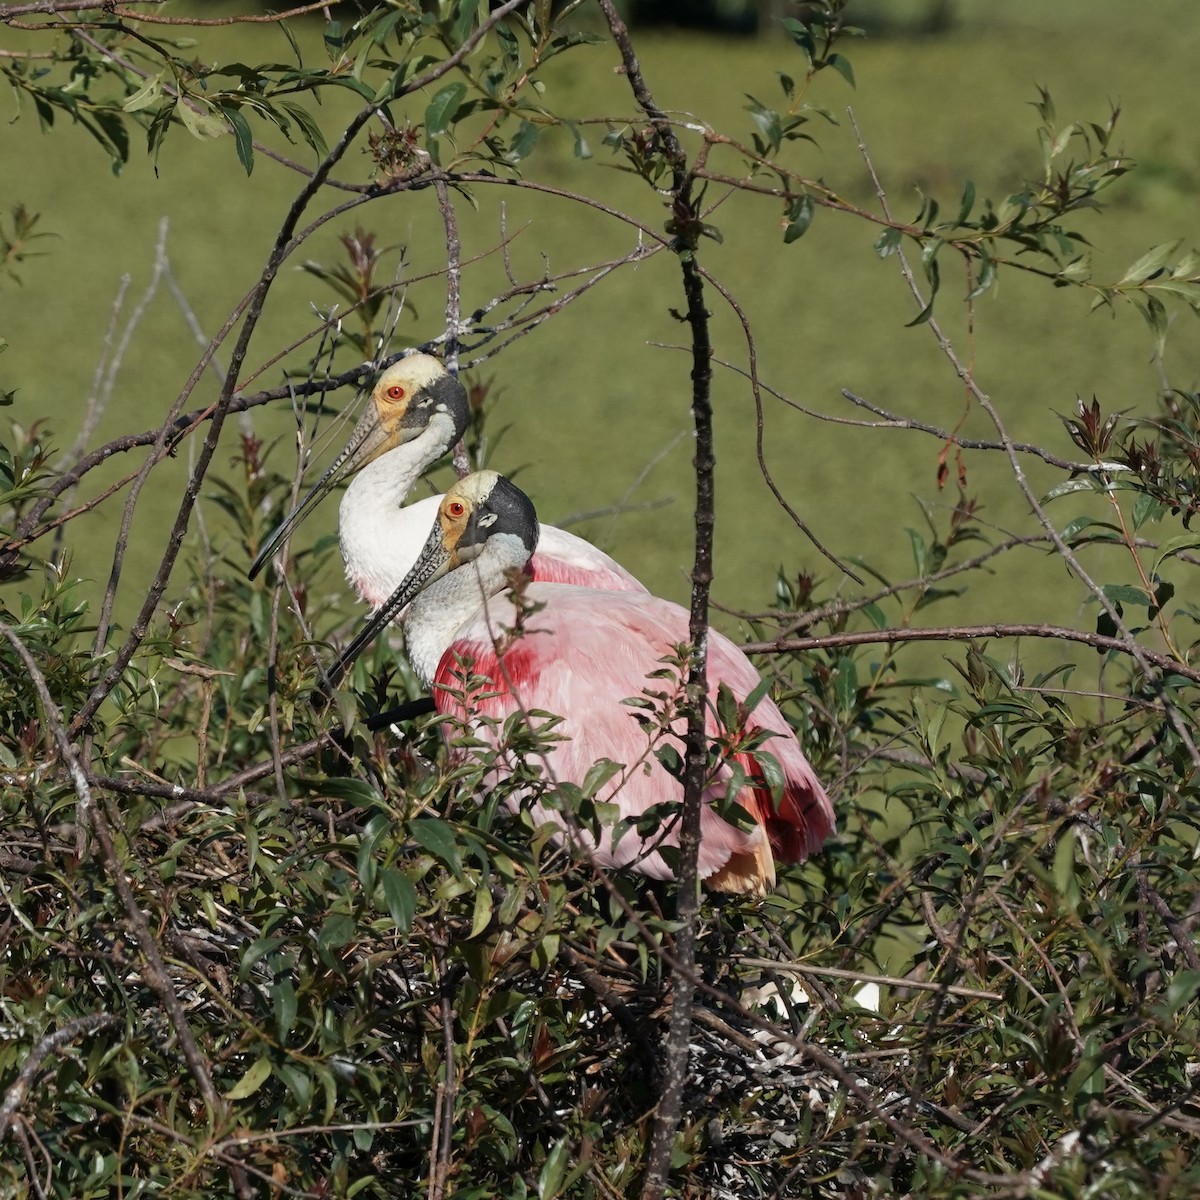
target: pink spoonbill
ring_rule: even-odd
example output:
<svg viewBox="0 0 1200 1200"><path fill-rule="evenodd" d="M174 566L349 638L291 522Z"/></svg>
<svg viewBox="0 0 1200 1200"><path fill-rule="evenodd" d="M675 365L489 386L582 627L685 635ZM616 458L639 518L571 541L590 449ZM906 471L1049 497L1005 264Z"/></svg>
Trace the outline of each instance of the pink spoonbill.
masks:
<svg viewBox="0 0 1200 1200"><path fill-rule="evenodd" d="M339 544L348 580L363 601L375 608L384 603L406 577L421 550L442 498L434 495L403 508L419 477L453 447L470 425L470 407L464 387L435 356L414 352L385 370L375 382L362 415L335 461L266 540L248 574L253 580L288 534L341 479L351 477L339 509ZM617 562L581 538L554 527L544 527L540 548L531 565L534 578L607 589L644 591L643 586Z"/></svg>
<svg viewBox="0 0 1200 1200"><path fill-rule="evenodd" d="M522 712L532 731L550 731L526 762L541 762L544 782L582 786L597 761L619 764L595 796L616 817L589 830L531 795L508 797L510 809L528 808L536 824L555 824L601 868L627 867L653 878L674 878L672 855L661 850L678 845L678 808L683 786L656 754L666 743L681 745L684 717L664 694L663 662L678 658L677 648L688 641L688 614L679 606L644 592L616 592L528 579L527 565L537 558L539 528L533 505L521 490L496 472L482 471L455 483L441 500L432 531L407 578L338 659L329 675L336 681L382 626L402 611L408 652L417 674L432 687L437 710L470 727L475 737L497 752L491 782L510 772L514 759L503 733ZM725 687L737 702L736 729L725 728L712 705L708 721L710 744L716 751L704 792L699 873L711 890L763 895L775 882L775 862L799 862L817 850L835 826L832 805L794 735L744 652L710 628L707 673L714 698ZM664 814L654 830L646 814ZM662 720L646 715L661 702ZM675 696L682 701L682 682L676 677ZM562 716L547 725L545 713Z"/></svg>

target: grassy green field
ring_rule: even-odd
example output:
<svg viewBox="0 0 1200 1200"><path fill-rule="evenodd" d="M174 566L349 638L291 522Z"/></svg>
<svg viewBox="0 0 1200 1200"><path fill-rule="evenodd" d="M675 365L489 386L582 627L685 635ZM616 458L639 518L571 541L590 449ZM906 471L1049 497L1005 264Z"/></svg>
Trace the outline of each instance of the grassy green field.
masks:
<svg viewBox="0 0 1200 1200"><path fill-rule="evenodd" d="M1197 240L1194 192L1200 166L1194 69L1200 36L1184 0L1140 6L1108 0L962 4L957 28L933 40L886 32L849 46L858 89L827 72L811 97L837 115L838 125L815 124L819 145L800 143L791 160L863 207L877 206L845 109L851 105L897 216L913 217L924 191L953 209L968 178L982 195L1002 197L1037 170L1035 84L1052 91L1061 121L1105 119L1110 102L1122 106L1118 140L1140 165L1108 193L1110 208L1079 223L1097 247L1095 278L1112 278L1154 243ZM175 130L155 171L137 148L120 178L81 130L40 134L33 116L7 99L0 142L6 170L0 209L20 203L43 214L45 257L24 264L21 287L6 281L0 385L19 389L12 417L23 426L44 418L63 448L75 439L121 276L132 278L123 320L149 280L160 221L167 220L171 266L201 325L212 332L255 279L299 177L261 157L249 180L236 165L229 137L202 144ZM491 428L510 426L491 464L520 474L546 520L560 521L613 506L647 506L579 524L662 595L685 599L691 546L688 358L653 344L680 342L678 265L662 255L613 276L481 370L498 398ZM833 418L862 416L839 395L846 387L898 413L952 427L964 412L965 393L925 327L907 328L916 311L895 263L872 253L873 227L823 210L803 240L783 246L777 203L735 196L713 213L725 241L703 245L704 264L738 298L753 322L763 380L803 405ZM973 335L963 325L964 279L947 278L939 313L1017 437L1073 454L1056 415L1095 393L1105 408L1152 416L1159 379L1145 325L1132 307L1088 315L1088 299L1009 272L976 307ZM766 460L790 502L838 555L863 557L898 578L913 569L906 527L924 525L918 499L942 511L955 500L935 487L938 442L912 432L846 427L772 403L766 411ZM731 606L763 607L779 566L836 577L774 502L754 462L755 418L747 386L727 370L717 377L719 515L715 599ZM777 69L799 70L798 54L788 42L647 30L637 40L647 77L662 106L747 138L746 93L774 99ZM497 245L503 202L514 271L525 278L599 261L634 246L629 228L599 214L502 189L478 189L458 210L467 255ZM156 424L192 368L199 351L176 305L161 288L129 343L113 399L92 443ZM956 615L962 620L1081 620L1082 592L1055 561L1031 550L974 591ZM526 174L597 196L659 229L666 214L643 183L617 171L595 128L591 161L575 160L566 132L542 138ZM438 269L444 258L434 196L427 192L384 200L317 235L307 256L337 257L336 235L361 220L386 243L407 245L412 273ZM610 47L581 48L546 75L550 105L580 115L631 116L631 101ZM127 617L141 598L183 486L186 451L156 474L141 503L118 611ZM257 365L312 325L311 305L332 298L310 275L286 268L249 356ZM966 454L969 491L996 529L1031 531L1025 506L1000 455ZM72 569L102 583L107 577L117 514L112 504L71 526ZM215 59L232 43L245 61L281 60L288 50L277 30L216 30L202 52ZM1175 387L1195 386L1200 356L1190 317L1178 314L1165 365ZM402 321L401 334L420 339L440 330L443 285L437 280L412 289L418 319ZM486 302L503 277L496 254L464 272L464 308ZM716 354L742 366L746 351L737 322L714 294ZM252 416L260 435L285 438L273 462L288 468L290 415L282 408ZM207 531L217 550L241 562L240 537L210 511ZM333 97L322 112L329 136L353 105ZM124 461L88 480L87 495L132 466ZM311 521L308 537L334 528L332 504ZM1069 500L1052 511L1062 524L1087 508ZM1035 489L1059 481L1056 472L1029 468ZM986 417L969 412L966 432L987 436ZM346 173L366 177L367 159L352 152ZM1100 575L1125 580L1126 565L1112 558ZM228 427L223 471L237 451L236 428ZM320 25L302 31L313 55ZM326 591L345 597L332 570Z"/></svg>

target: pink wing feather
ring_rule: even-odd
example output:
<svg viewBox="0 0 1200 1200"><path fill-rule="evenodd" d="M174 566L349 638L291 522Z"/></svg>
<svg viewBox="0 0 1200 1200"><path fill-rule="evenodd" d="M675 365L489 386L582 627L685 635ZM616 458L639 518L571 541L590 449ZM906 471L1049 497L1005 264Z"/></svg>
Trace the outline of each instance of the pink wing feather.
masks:
<svg viewBox="0 0 1200 1200"><path fill-rule="evenodd" d="M542 526L536 551L529 565L534 580L549 583L562 583L605 590L645 592L644 586L629 572L615 560L588 542L554 526Z"/></svg>
<svg viewBox="0 0 1200 1200"><path fill-rule="evenodd" d="M654 743L624 699L673 688L671 679L647 679L687 636L687 614L678 606L643 592L613 592L534 581L525 587L525 606L544 606L524 617L524 633L513 639L503 635L516 624L516 612L507 594L491 599L479 616L465 625L441 660L433 685L438 710L471 723L480 737L496 747L498 727L515 711L543 710L563 717L546 762L555 779L580 784L597 759L608 758L625 767L599 791L599 799L616 805L622 818L636 818L655 805L681 798L681 785L652 753L665 740L683 752L680 738L661 735ZM730 772L727 766L711 783L702 816L700 877L716 876L737 858L762 858L764 833L774 857L785 862L801 861L820 846L835 825L831 804L777 706L765 696L754 709L749 727L776 733L761 748L779 761L786 783L777 805L750 755L738 756L751 783L737 800L757 821L761 830L744 830L723 819L711 805L723 801ZM615 842L607 833L598 845L587 835L579 838L601 867L628 866L653 877L673 878L672 870L654 846L678 844L677 832L667 820L646 843L630 828ZM728 639L710 631L709 678L713 694L723 681L740 701L758 685L760 676L743 653ZM488 682L462 702L463 663ZM562 815L534 804L534 820L563 824ZM714 739L722 734L711 712L708 731ZM768 855L762 873L769 883L774 874ZM683 730L682 717L671 722L676 736Z"/></svg>

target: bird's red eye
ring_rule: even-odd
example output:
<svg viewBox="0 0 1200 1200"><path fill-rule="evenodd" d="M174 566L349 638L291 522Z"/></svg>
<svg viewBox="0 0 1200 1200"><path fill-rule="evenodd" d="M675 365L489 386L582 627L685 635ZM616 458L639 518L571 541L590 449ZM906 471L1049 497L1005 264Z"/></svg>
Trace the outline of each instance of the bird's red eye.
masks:
<svg viewBox="0 0 1200 1200"><path fill-rule="evenodd" d="M387 390L387 395L391 400L396 401L403 400L406 394L404 387L400 385L392 385Z"/></svg>
<svg viewBox="0 0 1200 1200"><path fill-rule="evenodd" d="M461 517L466 511L464 503L453 501L446 505L446 510L449 516L457 518Z"/></svg>

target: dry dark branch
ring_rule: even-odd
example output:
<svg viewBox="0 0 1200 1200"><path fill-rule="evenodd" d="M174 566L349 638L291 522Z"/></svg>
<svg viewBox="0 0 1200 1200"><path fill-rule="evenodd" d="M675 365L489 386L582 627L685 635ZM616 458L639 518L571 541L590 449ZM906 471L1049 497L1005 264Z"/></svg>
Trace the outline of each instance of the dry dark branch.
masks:
<svg viewBox="0 0 1200 1200"><path fill-rule="evenodd" d="M79 827L90 826L100 849L109 876L121 900L129 927L142 953L146 979L161 1001L176 1037L182 1054L207 1108L210 1121L215 1124L224 1110L224 1103L213 1083L210 1064L201 1052L190 1027L182 1004L175 991L158 945L126 875L124 866L116 850L108 822L91 795L87 780L74 751L60 713L40 669L27 648L8 625L0 623L0 631L24 662L40 698L44 717L58 750L70 773L77 794ZM251 1194L247 1181L236 1164L231 1164L231 1177L240 1200L246 1200Z"/></svg>
<svg viewBox="0 0 1200 1200"><path fill-rule="evenodd" d="M1178 675L1200 684L1200 670L1139 645L1135 655L1125 639L1053 625L1012 623L944 627L854 631L807 638L780 637L772 641L752 642L742 646L747 653L798 652L864 644L891 644L924 641L971 641L987 638L1029 637L1054 639L1084 644L1103 651L1129 654L1153 664L1165 673Z"/></svg>
<svg viewBox="0 0 1200 1200"><path fill-rule="evenodd" d="M1117 630L1126 652L1133 657L1153 685L1159 685L1151 660L1137 641L1116 605L1086 569L1050 519L1027 479L1017 448L991 398L978 384L971 369L961 359L935 317L931 316L925 323L943 355L971 396L990 419L1002 443L1014 480L1037 520L1050 539L1062 560L1085 586ZM1193 737L1188 719L1164 696L1164 711L1186 749L1195 769L1200 770L1200 751ZM885 216L891 219L887 196L876 172L852 110L848 113L858 141L858 148L865 162ZM902 248L896 254L906 283L919 309L925 310L926 300Z"/></svg>
<svg viewBox="0 0 1200 1200"><path fill-rule="evenodd" d="M642 1190L643 1200L660 1200L665 1191L686 1080L694 993L695 945L699 900L697 865L700 841L700 821L708 751L706 727L708 625L715 512L715 462L711 400L712 352L704 292L704 279L696 259L699 217L686 155L668 119L655 102L642 73L626 27L611 0L600 0L605 19L621 54L625 73L637 102L649 118L672 172L672 215L692 343L692 413L696 437L695 457L696 501L694 513L695 543L689 626L692 654L688 665L683 800L680 826L675 954L681 967L674 975L671 1022L666 1044L664 1076Z"/></svg>
<svg viewBox="0 0 1200 1200"><path fill-rule="evenodd" d="M301 216L333 168L380 106L372 103L351 120L336 143L303 186L289 208L258 281L245 302L245 317L230 359L228 377L213 408L212 421L190 477L164 553L145 600L123 645L118 649L111 664L73 720L72 734L82 731L118 681L149 629L150 621L165 590L185 534L203 480L215 452L237 380L268 293L284 260L295 247L293 237ZM434 82L460 63L495 24L528 0L510 0L493 11L455 53L403 87L402 94L410 94ZM215 343L203 357L155 443L161 453L173 421L215 348ZM326 214L316 225L323 223L332 214Z"/></svg>
<svg viewBox="0 0 1200 1200"><path fill-rule="evenodd" d="M34 1080L40 1071L45 1058L82 1035L120 1024L121 1020L116 1015L104 1013L94 1013L73 1020L43 1038L31 1049L15 1079L6 1091L0 1106L0 1142L6 1135L9 1127L17 1118L17 1114Z"/></svg>

